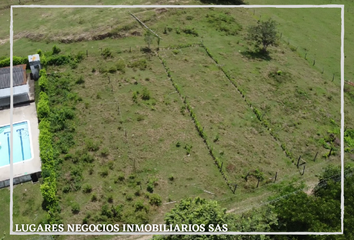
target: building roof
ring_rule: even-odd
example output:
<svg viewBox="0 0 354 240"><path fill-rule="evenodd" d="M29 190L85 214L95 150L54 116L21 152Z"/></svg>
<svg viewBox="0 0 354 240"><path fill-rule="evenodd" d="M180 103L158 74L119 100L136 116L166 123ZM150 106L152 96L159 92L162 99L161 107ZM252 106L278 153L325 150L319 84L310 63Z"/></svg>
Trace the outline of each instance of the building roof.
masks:
<svg viewBox="0 0 354 240"><path fill-rule="evenodd" d="M19 65L13 66L13 87L14 87L27 84L26 68L26 64L22 64L24 65ZM5 68L0 68L0 89L3 89L10 88L10 67L3 67Z"/></svg>

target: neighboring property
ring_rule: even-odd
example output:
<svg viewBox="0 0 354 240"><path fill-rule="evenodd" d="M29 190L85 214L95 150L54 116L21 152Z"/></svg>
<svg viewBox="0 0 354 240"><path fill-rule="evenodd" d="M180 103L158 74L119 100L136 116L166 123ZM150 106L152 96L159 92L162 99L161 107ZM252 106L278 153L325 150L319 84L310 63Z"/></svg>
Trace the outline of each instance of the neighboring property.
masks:
<svg viewBox="0 0 354 240"><path fill-rule="evenodd" d="M11 84L10 67L0 68L0 188L9 186L10 170L10 158L11 146L13 149L13 170L14 184L17 184L28 181L37 181L41 171L41 161L39 155L39 145L38 140L39 136L38 121L35 102L34 104L34 82L27 73L25 64L13 66L13 99L14 103L13 114L13 144L11 144L10 138L11 132L10 119L11 113L10 109ZM34 79L38 78L40 67L39 56L29 56L31 59L30 65L32 72L31 77Z"/></svg>
<svg viewBox="0 0 354 240"><path fill-rule="evenodd" d="M22 64L24 65L19 65L13 66L13 88L14 104L30 101L29 90L29 80L26 71L26 64ZM0 107L6 107L10 106L10 98L11 94L10 83L10 67L0 68Z"/></svg>

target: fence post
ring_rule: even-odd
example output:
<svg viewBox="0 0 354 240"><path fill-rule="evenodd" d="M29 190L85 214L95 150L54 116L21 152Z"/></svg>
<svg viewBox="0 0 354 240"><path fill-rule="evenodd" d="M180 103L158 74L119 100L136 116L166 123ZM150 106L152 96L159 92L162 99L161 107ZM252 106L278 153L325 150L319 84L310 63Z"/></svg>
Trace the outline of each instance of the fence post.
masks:
<svg viewBox="0 0 354 240"><path fill-rule="evenodd" d="M277 178L277 173L276 171L274 182L276 182Z"/></svg>
<svg viewBox="0 0 354 240"><path fill-rule="evenodd" d="M301 175L304 175L306 164L303 166L303 171Z"/></svg>
<svg viewBox="0 0 354 240"><path fill-rule="evenodd" d="M88 50L86 50L86 55L88 58Z"/></svg>
<svg viewBox="0 0 354 240"><path fill-rule="evenodd" d="M324 68L322 68L322 75L324 72Z"/></svg>
<svg viewBox="0 0 354 240"><path fill-rule="evenodd" d="M307 53L305 53L305 60L307 60Z"/></svg>
<svg viewBox="0 0 354 240"><path fill-rule="evenodd" d="M237 184L234 185L233 193L234 195L237 188Z"/></svg>
<svg viewBox="0 0 354 240"><path fill-rule="evenodd" d="M316 152L316 154L314 158L314 163L317 157L318 153L319 152Z"/></svg>
<svg viewBox="0 0 354 240"><path fill-rule="evenodd" d="M330 157L333 149L332 146L328 155L328 157Z"/></svg>
<svg viewBox="0 0 354 240"><path fill-rule="evenodd" d="M301 155L300 155L297 162L297 168L299 168L299 164L301 157Z"/></svg>
<svg viewBox="0 0 354 240"><path fill-rule="evenodd" d="M314 67L315 64L315 60L314 58L313 65Z"/></svg>

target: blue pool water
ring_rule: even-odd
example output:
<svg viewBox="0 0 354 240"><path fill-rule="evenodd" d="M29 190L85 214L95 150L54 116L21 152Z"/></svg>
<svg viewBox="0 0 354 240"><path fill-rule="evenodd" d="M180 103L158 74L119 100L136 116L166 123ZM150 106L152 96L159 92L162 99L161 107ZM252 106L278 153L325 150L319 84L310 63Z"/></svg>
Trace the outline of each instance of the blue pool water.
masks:
<svg viewBox="0 0 354 240"><path fill-rule="evenodd" d="M23 161L28 160L32 158L30 139L28 128L28 121L19 123L13 124L13 163L17 163ZM10 164L10 125L0 126L0 167L2 167Z"/></svg>

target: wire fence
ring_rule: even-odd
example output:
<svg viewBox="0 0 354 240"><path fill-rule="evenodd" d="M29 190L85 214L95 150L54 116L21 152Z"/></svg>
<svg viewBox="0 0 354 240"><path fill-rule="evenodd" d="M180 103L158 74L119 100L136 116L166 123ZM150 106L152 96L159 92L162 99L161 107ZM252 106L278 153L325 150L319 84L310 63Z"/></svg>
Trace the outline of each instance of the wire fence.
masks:
<svg viewBox="0 0 354 240"><path fill-rule="evenodd" d="M278 31L278 36L280 41L288 45L291 51L295 52L296 53L302 58L311 66L318 70L321 74L325 75L325 77L327 80L339 85L341 84L341 78L339 65L340 61L340 57L338 60L338 71L334 71L328 65L323 63L320 58L316 57L316 53L313 53L308 51L310 50L303 46L301 46L294 40L289 37L288 37L282 32ZM258 20L262 20L262 16L265 17L255 9L249 9L250 14L253 14L256 19ZM353 8L346 7L346 12L349 12L354 10ZM268 15L267 18L269 18ZM339 47L338 50L339 52Z"/></svg>

